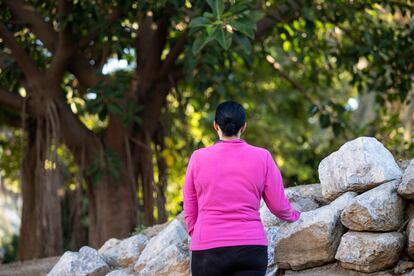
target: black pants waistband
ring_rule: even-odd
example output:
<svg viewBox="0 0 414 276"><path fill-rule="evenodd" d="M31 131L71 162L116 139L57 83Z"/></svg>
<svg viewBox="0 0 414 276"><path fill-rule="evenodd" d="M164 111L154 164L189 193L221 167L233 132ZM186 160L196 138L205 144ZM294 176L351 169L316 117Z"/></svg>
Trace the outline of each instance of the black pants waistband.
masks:
<svg viewBox="0 0 414 276"><path fill-rule="evenodd" d="M249 276L264 276L266 272L268 261L268 257L267 246L263 245L239 245L237 246L230 246L220 247L203 250L195 250L191 251L191 275L196 276L240 276L244 275Z"/></svg>

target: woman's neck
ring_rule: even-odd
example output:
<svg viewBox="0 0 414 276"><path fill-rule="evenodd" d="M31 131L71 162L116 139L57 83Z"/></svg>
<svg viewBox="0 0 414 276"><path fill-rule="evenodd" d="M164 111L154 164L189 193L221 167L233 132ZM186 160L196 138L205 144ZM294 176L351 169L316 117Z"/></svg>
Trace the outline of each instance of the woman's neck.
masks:
<svg viewBox="0 0 414 276"><path fill-rule="evenodd" d="M222 136L218 138L221 140L236 140L240 139L240 136Z"/></svg>

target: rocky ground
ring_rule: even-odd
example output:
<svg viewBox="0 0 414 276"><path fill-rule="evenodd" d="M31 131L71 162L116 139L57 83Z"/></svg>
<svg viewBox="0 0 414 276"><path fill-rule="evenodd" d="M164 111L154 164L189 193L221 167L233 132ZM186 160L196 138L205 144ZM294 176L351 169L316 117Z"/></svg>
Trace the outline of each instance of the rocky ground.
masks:
<svg viewBox="0 0 414 276"><path fill-rule="evenodd" d="M261 203L260 213L269 241L267 275L407 275L414 276L414 206L411 202L414 198L414 161L397 162L389 151L377 140L371 137L361 137L345 143L342 147L325 158L320 164L318 169L320 184L305 185L286 189L286 193L295 207L303 212L301 218L293 223L282 222L271 213L264 202ZM187 234L182 213L172 221L146 229L141 233L123 240L110 239L98 250L88 247L83 247L77 252L66 252L50 271L48 275L108 275L112 276L137 275L190 275L190 252L188 246L191 241Z"/></svg>

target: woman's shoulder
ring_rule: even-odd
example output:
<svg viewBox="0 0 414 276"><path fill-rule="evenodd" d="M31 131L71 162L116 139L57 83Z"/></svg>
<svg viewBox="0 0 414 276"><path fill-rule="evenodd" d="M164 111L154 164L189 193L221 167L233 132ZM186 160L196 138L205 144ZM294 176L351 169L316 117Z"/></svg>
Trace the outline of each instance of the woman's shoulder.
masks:
<svg viewBox="0 0 414 276"><path fill-rule="evenodd" d="M251 150L254 151L263 156L265 156L269 154L271 154L269 150L263 147L258 146L250 144L248 145Z"/></svg>

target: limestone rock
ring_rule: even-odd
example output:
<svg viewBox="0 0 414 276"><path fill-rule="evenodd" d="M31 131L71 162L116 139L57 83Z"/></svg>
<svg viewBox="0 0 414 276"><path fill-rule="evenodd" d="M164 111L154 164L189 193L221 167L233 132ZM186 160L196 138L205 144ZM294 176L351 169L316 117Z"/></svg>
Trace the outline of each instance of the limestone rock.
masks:
<svg viewBox="0 0 414 276"><path fill-rule="evenodd" d="M267 270L265 275L268 276L274 276L276 272L277 268L277 266L275 263L275 259L274 257L276 240L278 239L278 235L277 234L279 230L279 226L275 226L271 227L265 227L265 231L267 236L268 244L268 265Z"/></svg>
<svg viewBox="0 0 414 276"><path fill-rule="evenodd" d="M134 264L139 257L142 251L146 245L148 241L148 237L142 234L138 234L123 240L111 239L106 242L98 251L110 266L119 267L126 267Z"/></svg>
<svg viewBox="0 0 414 276"><path fill-rule="evenodd" d="M173 275L177 276L182 275L189 275L189 260L188 235L184 225L179 220L175 219L170 222L166 228L148 242L134 266L134 270L137 275L147 276L154 275L165 276Z"/></svg>
<svg viewBox="0 0 414 276"><path fill-rule="evenodd" d="M398 188L398 193L405 198L410 199L410 200L414 199L414 159L410 161L409 165L405 170L402 179L401 183Z"/></svg>
<svg viewBox="0 0 414 276"><path fill-rule="evenodd" d="M403 274L408 273L414 269L414 262L404 260L400 260L393 270L395 275L399 275Z"/></svg>
<svg viewBox="0 0 414 276"><path fill-rule="evenodd" d="M139 233L142 234L148 237L148 239L150 239L155 236L168 226L168 224L172 221L169 221L161 224L157 224L150 227L148 227L144 229Z"/></svg>
<svg viewBox="0 0 414 276"><path fill-rule="evenodd" d="M381 233L365 232L347 232L342 238L336 254L335 258L341 262L341 266L347 269L351 269L363 272L372 273L370 272L380 271L393 266L398 262L400 253L401 253L404 247L404 238L402 234L398 232Z"/></svg>
<svg viewBox="0 0 414 276"><path fill-rule="evenodd" d="M408 224L407 229L406 231L408 236L407 243L408 243L407 248L407 252L409 256L413 259L414 259L414 218L411 218L409 223Z"/></svg>
<svg viewBox="0 0 414 276"><path fill-rule="evenodd" d="M99 276L104 275L110 271L109 267L104 260L98 253L95 249L85 246L83 246L78 252L74 252L68 251L61 257L56 265L52 269L48 274L50 276L76 275L77 276Z"/></svg>
<svg viewBox="0 0 414 276"><path fill-rule="evenodd" d="M332 153L320 162L318 169L319 177L321 183L323 196L329 200L332 200L347 191L363 192L386 182L396 179L401 179L402 175L402 171L394 159L391 153L374 137L360 137L343 144L338 151Z"/></svg>
<svg viewBox="0 0 414 276"><path fill-rule="evenodd" d="M135 275L132 269L128 268L125 268L121 269L116 269L105 275L108 276L131 276Z"/></svg>
<svg viewBox="0 0 414 276"><path fill-rule="evenodd" d="M397 159L396 161L399 166L402 170L406 170L406 169L409 165L411 161L412 160L407 160Z"/></svg>
<svg viewBox="0 0 414 276"><path fill-rule="evenodd" d="M296 192L300 194L301 196L309 198L313 200L319 204L320 205L324 205L329 204L329 201L328 201L323 197L321 185L320 183L315 183L317 184L307 184L290 187L289 187L285 190L291 190Z"/></svg>
<svg viewBox="0 0 414 276"><path fill-rule="evenodd" d="M394 274L390 271L384 271L373 273L368 274L342 268L338 262L334 262L336 263L331 263L326 265L308 269L299 271L286 270L284 275L297 276L393 276Z"/></svg>
<svg viewBox="0 0 414 276"><path fill-rule="evenodd" d="M313 199L303 195L296 191L289 188L285 190L286 195L294 208L302 212L310 211L319 207L319 204ZM268 209L267 205L262 203L259 211L264 227L280 226L284 222L277 217ZM264 203L263 199L262 200Z"/></svg>
<svg viewBox="0 0 414 276"><path fill-rule="evenodd" d="M282 224L277 234L275 245L275 260L278 266L285 269L299 270L311 267L322 265L329 262L334 261L335 253L341 237L345 230L340 221L340 215L342 211L357 194L352 192L347 192L328 205L322 207L311 211L302 213L300 219L295 222Z"/></svg>
<svg viewBox="0 0 414 276"><path fill-rule="evenodd" d="M405 205L403 199L397 194L398 181L394 180L383 184L360 195L354 198L351 203L343 211L341 215L341 221L343 225L352 230L359 231L366 231L383 232L397 230L402 225L404 218L404 209Z"/></svg>

